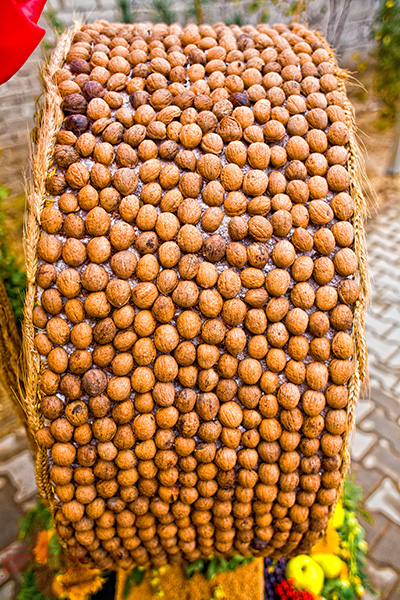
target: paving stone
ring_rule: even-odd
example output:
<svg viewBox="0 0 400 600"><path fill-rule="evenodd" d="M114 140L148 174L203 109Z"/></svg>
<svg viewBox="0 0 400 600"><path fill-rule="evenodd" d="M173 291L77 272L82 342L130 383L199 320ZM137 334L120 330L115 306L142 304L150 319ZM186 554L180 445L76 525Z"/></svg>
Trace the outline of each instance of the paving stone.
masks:
<svg viewBox="0 0 400 600"><path fill-rule="evenodd" d="M369 399L365 399L361 398L358 403L356 410L356 421L357 425L361 422L363 418L373 410L374 406L373 402ZM399 407L399 412L400 410L400 405Z"/></svg>
<svg viewBox="0 0 400 600"><path fill-rule="evenodd" d="M377 511L386 515L390 520L399 525L400 525L400 492L391 479L385 478L378 490L367 499L365 504L367 509L373 512Z"/></svg>
<svg viewBox="0 0 400 600"><path fill-rule="evenodd" d="M373 352L373 355L379 356L380 361L386 361L391 354L392 354L395 347L394 344L389 344L383 339L379 338L374 334L372 330L368 329L368 317L367 319L367 327L366 336L368 351ZM379 322L382 328L382 323L380 320Z"/></svg>
<svg viewBox="0 0 400 600"><path fill-rule="evenodd" d="M352 461L352 471L356 473L357 477L357 483L363 487L364 491L364 498L368 498L379 486L383 479L383 474L375 469L370 469L366 468L363 464ZM365 465L365 459L364 462Z"/></svg>
<svg viewBox="0 0 400 600"><path fill-rule="evenodd" d="M399 600L400 596L400 578L398 578L396 583L389 595L387 600Z"/></svg>
<svg viewBox="0 0 400 600"><path fill-rule="evenodd" d="M397 383L398 378L388 370L386 368L385 364L381 362L377 358L370 355L369 358L369 371L370 377L373 377L377 381L379 386L386 391L388 392L392 392Z"/></svg>
<svg viewBox="0 0 400 600"><path fill-rule="evenodd" d="M5 477L0 479L0 490L1 524L0 531L0 550L5 548L11 544L15 540L18 533L18 520L22 515L22 510L16 502L15 500L16 490L12 482Z"/></svg>
<svg viewBox="0 0 400 600"><path fill-rule="evenodd" d="M27 501L22 503L22 508L24 512L25 512L34 506L36 506L35 505L37 501L37 493L36 495L32 497L28 500Z"/></svg>
<svg viewBox="0 0 400 600"><path fill-rule="evenodd" d="M0 600L9 600L14 597L13 596L15 588L15 582L11 580L10 580L1 587L0 588Z"/></svg>
<svg viewBox="0 0 400 600"><path fill-rule="evenodd" d="M396 481L400 472L400 457L394 454L391 449L389 443L386 439L380 439L377 445L375 445L373 453L368 454L363 461L363 465L370 470L377 470Z"/></svg>
<svg viewBox="0 0 400 600"><path fill-rule="evenodd" d="M388 358L390 359L388 359L390 367L397 370L400 368L400 350L396 349L395 353Z"/></svg>
<svg viewBox="0 0 400 600"><path fill-rule="evenodd" d="M398 397L400 397L400 377L399 379L393 387L392 390L394 394Z"/></svg>
<svg viewBox="0 0 400 600"><path fill-rule="evenodd" d="M10 459L7 463L0 466L0 475L6 473L7 473L12 480L17 490L16 499L18 502L22 502L31 496L36 493L36 486L33 460L29 450L27 450Z"/></svg>
<svg viewBox="0 0 400 600"><path fill-rule="evenodd" d="M356 428L351 444L351 455L353 460L360 461L365 455L372 447L378 439L376 434L372 433L366 433Z"/></svg>
<svg viewBox="0 0 400 600"><path fill-rule="evenodd" d="M31 561L31 554L29 546L26 542L20 541L16 541L0 552L0 565L4 571L14 578L15 578L27 568Z"/></svg>
<svg viewBox="0 0 400 600"><path fill-rule="evenodd" d="M396 571L390 568L380 568L376 565L370 560L368 566L368 571L370 575L372 584L374 588L380 592L381 596L381 600L386 600L388 594L392 591L393 587L396 583L398 575L397 575ZM364 596L363 600L367 600L368 596ZM395 599L398 600L399 596Z"/></svg>
<svg viewBox="0 0 400 600"><path fill-rule="evenodd" d="M389 441L390 444L396 452L400 453L400 441L399 428L397 423L387 418L383 411L379 409L375 409L368 417L364 419L360 425L361 429L366 432L378 432L379 435Z"/></svg>
<svg viewBox="0 0 400 600"><path fill-rule="evenodd" d="M0 461L3 462L10 454L14 452L17 445L17 437L15 433L11 433L11 434L6 436L0 440Z"/></svg>
<svg viewBox="0 0 400 600"><path fill-rule="evenodd" d="M371 403L379 405L383 410L386 415L392 420L396 419L397 420L400 416L400 401L393 396L385 393L381 390L371 387ZM398 330L398 336L400 333ZM399 346L400 344L400 338L399 340Z"/></svg>
<svg viewBox="0 0 400 600"><path fill-rule="evenodd" d="M378 541L370 553L370 557L381 567L389 567L396 571L399 569L399 551L400 529L397 525L391 523L383 535Z"/></svg>
<svg viewBox="0 0 400 600"><path fill-rule="evenodd" d="M370 313L367 313L366 322L366 334L367 344L373 352L379 352L383 351L385 356L390 354L396 346L396 342L394 341L385 345L385 341L379 336L384 335L385 331L389 332L392 327L392 323L383 323L381 316L374 316Z"/></svg>
<svg viewBox="0 0 400 600"><path fill-rule="evenodd" d="M382 514L377 512L372 515L373 521L372 523L367 522L360 515L359 519L361 524L365 530L366 534L366 538L370 551L374 547L376 543L384 534L389 525L389 520Z"/></svg>
<svg viewBox="0 0 400 600"><path fill-rule="evenodd" d="M18 431L11 433L0 439L0 463L4 462L9 458L18 453L24 449L28 447L28 443L25 431L21 427Z"/></svg>

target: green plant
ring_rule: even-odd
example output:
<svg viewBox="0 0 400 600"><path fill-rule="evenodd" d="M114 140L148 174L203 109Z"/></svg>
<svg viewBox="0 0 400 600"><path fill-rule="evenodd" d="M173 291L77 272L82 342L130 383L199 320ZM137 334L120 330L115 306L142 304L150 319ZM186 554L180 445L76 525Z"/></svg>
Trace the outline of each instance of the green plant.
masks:
<svg viewBox="0 0 400 600"><path fill-rule="evenodd" d="M59 17L56 10L52 6L48 4L46 9L43 14L44 16L55 33L59 35L63 32L66 26L64 21L61 19Z"/></svg>
<svg viewBox="0 0 400 600"><path fill-rule="evenodd" d="M367 557L368 545L365 539L365 531L358 521L357 514L370 524L373 520L360 504L363 498L363 488L355 483L354 473L346 478L342 496L342 500L345 514L343 523L338 530L340 538L341 557L346 563L348 574L348 578L327 579L322 594L326 600L353 600L363 597L365 590L374 596L378 595L370 583L367 571Z"/></svg>
<svg viewBox="0 0 400 600"><path fill-rule="evenodd" d="M123 597L125 600L128 596L132 585L140 585L147 571L141 566L135 566L129 573L126 580L123 592Z"/></svg>
<svg viewBox="0 0 400 600"><path fill-rule="evenodd" d="M171 25L176 19L176 15L173 9L173 0L152 0L152 9L154 16L155 20L166 23L167 25Z"/></svg>
<svg viewBox="0 0 400 600"><path fill-rule="evenodd" d="M43 501L39 498L36 504L27 511L24 516L20 519L19 524L20 528L19 532L18 539L32 542L32 536L42 529L50 529L52 526L52 517L48 508L44 505Z"/></svg>
<svg viewBox="0 0 400 600"><path fill-rule="evenodd" d="M25 272L21 269L16 256L11 250L6 240L7 236L7 230L4 224L4 220L5 216L2 210L2 203L8 196L10 192L7 188L0 186L0 278L3 282L15 316L18 321L23 317L23 301L26 285L26 277Z"/></svg>
<svg viewBox="0 0 400 600"><path fill-rule="evenodd" d="M135 16L131 0L116 0L116 5L119 11L121 21L125 23L133 23L135 19Z"/></svg>
<svg viewBox="0 0 400 600"><path fill-rule="evenodd" d="M55 46L55 41L58 36L65 30L66 26L65 22L59 18L57 11L48 3L46 9L43 13L43 15L47 21L52 31L54 36L53 40L48 39L47 35L43 40L41 44L44 51L45 55L49 55Z"/></svg>
<svg viewBox="0 0 400 600"><path fill-rule="evenodd" d="M376 40L377 44L372 54L376 59L375 82L375 88L383 103L383 107L381 113L381 118L387 124L391 124L399 117L400 99L400 4L399 0L382 0L375 17L371 32L372 37Z"/></svg>
<svg viewBox="0 0 400 600"><path fill-rule="evenodd" d="M28 570L24 573L21 584L20 589L17 596L17 600L47 600L46 596L43 595L39 590L36 583L35 574L33 570Z"/></svg>
<svg viewBox="0 0 400 600"><path fill-rule="evenodd" d="M196 573L202 573L207 579L211 579L218 573L229 571L233 571L238 567L252 561L254 557L246 558L240 555L235 555L228 560L220 556L216 556L212 557L208 560L198 559L192 563L185 564L186 577L191 578Z"/></svg>
<svg viewBox="0 0 400 600"><path fill-rule="evenodd" d="M243 11L248 14L253 15L257 15L257 22L267 22L270 17L270 11L271 7L277 7L281 12L284 17L288 18L292 21L298 21L303 13L307 10L308 6L313 0L248 0L247 2L244 0L229 0L237 6L238 11L233 17L235 23L242 25L244 21Z"/></svg>

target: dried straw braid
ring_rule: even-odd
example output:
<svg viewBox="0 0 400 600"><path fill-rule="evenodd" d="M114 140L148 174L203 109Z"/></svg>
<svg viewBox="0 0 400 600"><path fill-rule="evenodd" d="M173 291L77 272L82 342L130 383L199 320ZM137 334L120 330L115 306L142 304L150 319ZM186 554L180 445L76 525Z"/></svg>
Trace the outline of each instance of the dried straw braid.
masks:
<svg viewBox="0 0 400 600"><path fill-rule="evenodd" d="M24 398L23 385L21 381L20 356L21 352L21 338L16 323L12 308L3 283L0 279L0 384L10 403L15 409L22 424L25 424L25 416L22 399ZM28 430L28 437L33 451L36 445L33 438L32 433Z"/></svg>
<svg viewBox="0 0 400 600"><path fill-rule="evenodd" d="M340 491L341 492L345 478L350 466L350 460L349 439L355 426L355 413L362 385L366 387L368 380L367 347L365 333L365 318L369 295L369 278L367 264L367 249L364 223L367 215L367 200L360 185L364 183L372 198L368 198L373 204L375 195L367 177L363 158L356 134L357 130L355 120L354 109L347 97L345 81L349 79L349 73L339 67L333 51L327 42L319 32L314 32L322 43L329 54L330 58L338 84L338 90L344 95L344 109L346 117L346 123L349 129L350 135L347 145L349 156L347 163L347 167L350 177L350 193L354 201L355 208L352 220L354 231L354 251L358 260L358 282L360 286L360 294L355 304L352 333L355 348L353 360L354 372L348 383L349 400L347 409L348 421L348 428L343 437L343 447L341 453L342 462L341 469L342 481ZM330 511L334 510L333 504Z"/></svg>
<svg viewBox="0 0 400 600"><path fill-rule="evenodd" d="M24 311L23 334L23 370L25 389L23 404L27 427L33 435L43 426L39 405L40 397L39 390L39 383L41 371L40 358L34 343L34 330L32 315L36 300L37 288L35 281L38 264L37 247L40 236L40 216L46 200L45 182L51 167L56 135L61 126L63 119L60 96L54 78L56 71L62 67L76 31L81 27L77 22L74 27L62 34L48 63L44 65L41 71L44 89L44 106L38 118L38 128L37 139L31 161L31 175L27 191L27 211L25 225L24 245L27 286ZM36 460L36 475L37 485L41 496L47 500L51 508L55 507L54 493L49 478L49 464L46 450L37 447Z"/></svg>
<svg viewBox="0 0 400 600"><path fill-rule="evenodd" d="M1 359L0 364L0 381L7 389L10 388L15 391L18 389L19 373L18 364L21 347L21 340L16 325L12 309L3 283L0 280L0 355Z"/></svg>

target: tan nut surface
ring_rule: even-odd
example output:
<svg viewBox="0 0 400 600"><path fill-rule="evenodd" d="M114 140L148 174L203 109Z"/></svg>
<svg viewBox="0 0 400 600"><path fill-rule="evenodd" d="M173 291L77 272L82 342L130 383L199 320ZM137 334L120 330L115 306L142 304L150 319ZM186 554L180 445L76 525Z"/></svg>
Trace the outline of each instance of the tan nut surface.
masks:
<svg viewBox="0 0 400 600"><path fill-rule="evenodd" d="M58 532L74 555L86 558L103 570L190 561L213 554L281 557L307 552L325 528L329 507L335 502L342 477L342 452L348 425L348 388L354 369L353 310L360 291L352 218L357 209L349 192L348 145L350 133L330 56L319 36L300 25L254 26L121 24L102 22L84 24L74 35L66 61L55 74L65 117L56 138L53 169L46 181L47 199L41 215L41 236L38 243L37 302L33 315L36 348L42 359L41 408L44 426L37 435L38 444L48 453L58 506L55 518Z"/></svg>

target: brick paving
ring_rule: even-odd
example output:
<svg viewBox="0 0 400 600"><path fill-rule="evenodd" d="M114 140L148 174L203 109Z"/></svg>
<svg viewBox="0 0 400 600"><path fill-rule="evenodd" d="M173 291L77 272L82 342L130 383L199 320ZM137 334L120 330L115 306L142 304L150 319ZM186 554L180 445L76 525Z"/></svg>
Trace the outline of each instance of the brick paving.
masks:
<svg viewBox="0 0 400 600"><path fill-rule="evenodd" d="M367 235L371 282L371 302L367 317L367 339L369 355L369 371L371 391L361 399L357 409L357 426L352 445L352 470L357 473L359 483L364 486L365 506L374 518L374 525L365 524L369 546L369 568L372 581L384 600L400 600L400 488L399 484L400 464L400 205L397 194L382 206L380 212L369 221ZM368 594L365 600L371 600Z"/></svg>

